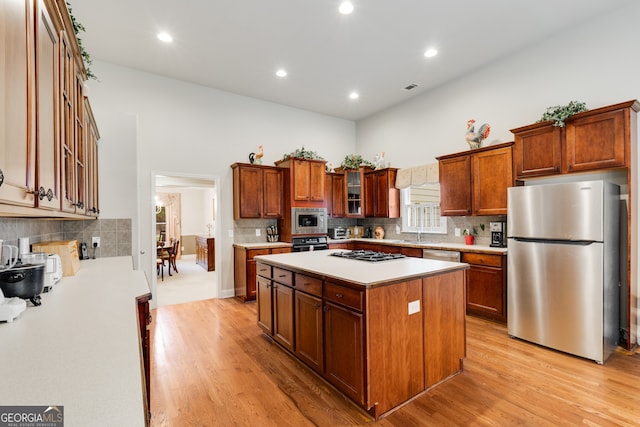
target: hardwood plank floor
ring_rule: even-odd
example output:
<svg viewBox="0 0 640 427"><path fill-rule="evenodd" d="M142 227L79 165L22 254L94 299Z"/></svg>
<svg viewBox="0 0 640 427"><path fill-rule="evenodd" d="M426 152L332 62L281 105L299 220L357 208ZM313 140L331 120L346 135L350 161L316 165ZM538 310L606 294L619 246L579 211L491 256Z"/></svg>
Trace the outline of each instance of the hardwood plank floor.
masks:
<svg viewBox="0 0 640 427"><path fill-rule="evenodd" d="M467 316L467 355L464 372L424 394L377 422L279 347L265 339L256 324L255 303L243 304L234 299L220 299L163 307L154 310L152 327L151 396L152 426L348 426L365 425L388 426L547 426L570 425L606 426L640 426L640 355L618 351L603 365L507 337L506 326Z"/></svg>

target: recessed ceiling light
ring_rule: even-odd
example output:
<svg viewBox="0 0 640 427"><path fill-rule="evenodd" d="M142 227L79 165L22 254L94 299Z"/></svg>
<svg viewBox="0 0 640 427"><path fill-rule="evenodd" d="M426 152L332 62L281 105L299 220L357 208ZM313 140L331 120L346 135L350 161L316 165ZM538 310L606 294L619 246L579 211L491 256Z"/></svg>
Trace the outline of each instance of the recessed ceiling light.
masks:
<svg viewBox="0 0 640 427"><path fill-rule="evenodd" d="M287 71L283 69L280 69L276 71L276 75L279 77L286 77L287 75Z"/></svg>
<svg viewBox="0 0 640 427"><path fill-rule="evenodd" d="M354 9L354 8L353 4L349 1L344 1L340 4L339 8L339 12L346 15L352 13Z"/></svg>
<svg viewBox="0 0 640 427"><path fill-rule="evenodd" d="M359 94L356 92L352 92L349 94L349 98L353 100L357 99L359 98Z"/></svg>
<svg viewBox="0 0 640 427"><path fill-rule="evenodd" d="M161 41L167 43L169 43L173 41L173 39L171 35L165 32L161 32L157 34L157 38Z"/></svg>
<svg viewBox="0 0 640 427"><path fill-rule="evenodd" d="M437 49L433 48L430 48L426 50L424 54L425 57L430 58L436 56L438 52Z"/></svg>

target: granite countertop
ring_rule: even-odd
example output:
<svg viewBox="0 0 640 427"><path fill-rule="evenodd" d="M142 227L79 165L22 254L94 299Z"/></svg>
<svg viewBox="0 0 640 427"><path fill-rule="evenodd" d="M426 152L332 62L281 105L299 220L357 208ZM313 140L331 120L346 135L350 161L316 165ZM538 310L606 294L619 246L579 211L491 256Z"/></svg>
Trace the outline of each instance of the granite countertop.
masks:
<svg viewBox="0 0 640 427"><path fill-rule="evenodd" d="M288 247L292 247L292 243L284 242L257 242L253 243L234 243L233 246L235 247L249 249L277 248Z"/></svg>
<svg viewBox="0 0 640 427"><path fill-rule="evenodd" d="M374 287L401 280L406 280L460 270L469 268L468 264L464 263L431 260L419 258L408 257L385 261L371 262L342 258L329 255L335 252L345 252L339 249L255 256L256 261L263 261L274 266L296 270L352 283L367 287Z"/></svg>
<svg viewBox="0 0 640 427"><path fill-rule="evenodd" d="M145 421L137 307L135 298L150 292L143 270L133 271L132 257L115 257L81 261L81 269L73 276L63 277L50 292L42 294L42 306L35 307L29 303L26 310L10 323L0 322L0 375L3 385L0 389L0 401L4 405L64 405L65 426L144 426Z"/></svg>
<svg viewBox="0 0 640 427"><path fill-rule="evenodd" d="M357 238L353 238L351 239L329 239L329 243L337 243L354 241L361 242L380 244L396 246L434 249L453 250L463 252L488 253L503 254L507 254L507 248L493 247L486 245L467 245L463 243L429 242L423 242L387 239Z"/></svg>

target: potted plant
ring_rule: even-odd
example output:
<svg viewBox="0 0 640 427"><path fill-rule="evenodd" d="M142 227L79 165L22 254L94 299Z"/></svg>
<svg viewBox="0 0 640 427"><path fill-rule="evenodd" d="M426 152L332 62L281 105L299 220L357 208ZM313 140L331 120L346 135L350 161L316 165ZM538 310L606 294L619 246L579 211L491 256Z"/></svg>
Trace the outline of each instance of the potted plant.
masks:
<svg viewBox="0 0 640 427"><path fill-rule="evenodd" d="M472 229L464 229L463 231L463 235L465 240L465 244L468 245L473 245L475 236L477 235L477 231L475 227L470 228Z"/></svg>
<svg viewBox="0 0 640 427"><path fill-rule="evenodd" d="M463 230L463 234L465 239L465 244L468 245L473 245L474 243L475 236L479 235L478 234L477 230L474 225L473 227L466 229ZM484 231L485 227L484 224L480 224L480 228Z"/></svg>
<svg viewBox="0 0 640 427"><path fill-rule="evenodd" d="M364 159L363 159L361 155L352 154L345 156L340 166L344 170L357 170L361 166L366 166L373 169L375 164Z"/></svg>

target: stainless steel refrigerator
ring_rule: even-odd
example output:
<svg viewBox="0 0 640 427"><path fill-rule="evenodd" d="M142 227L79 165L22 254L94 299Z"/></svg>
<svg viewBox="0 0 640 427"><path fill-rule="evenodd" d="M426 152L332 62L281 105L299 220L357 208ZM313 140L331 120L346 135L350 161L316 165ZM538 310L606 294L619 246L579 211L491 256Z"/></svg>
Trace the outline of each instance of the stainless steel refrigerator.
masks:
<svg viewBox="0 0 640 427"><path fill-rule="evenodd" d="M509 335L565 352L604 363L617 344L619 327L618 315L619 309L619 186L605 181L584 181L512 187L508 189L507 244L507 314Z"/></svg>

